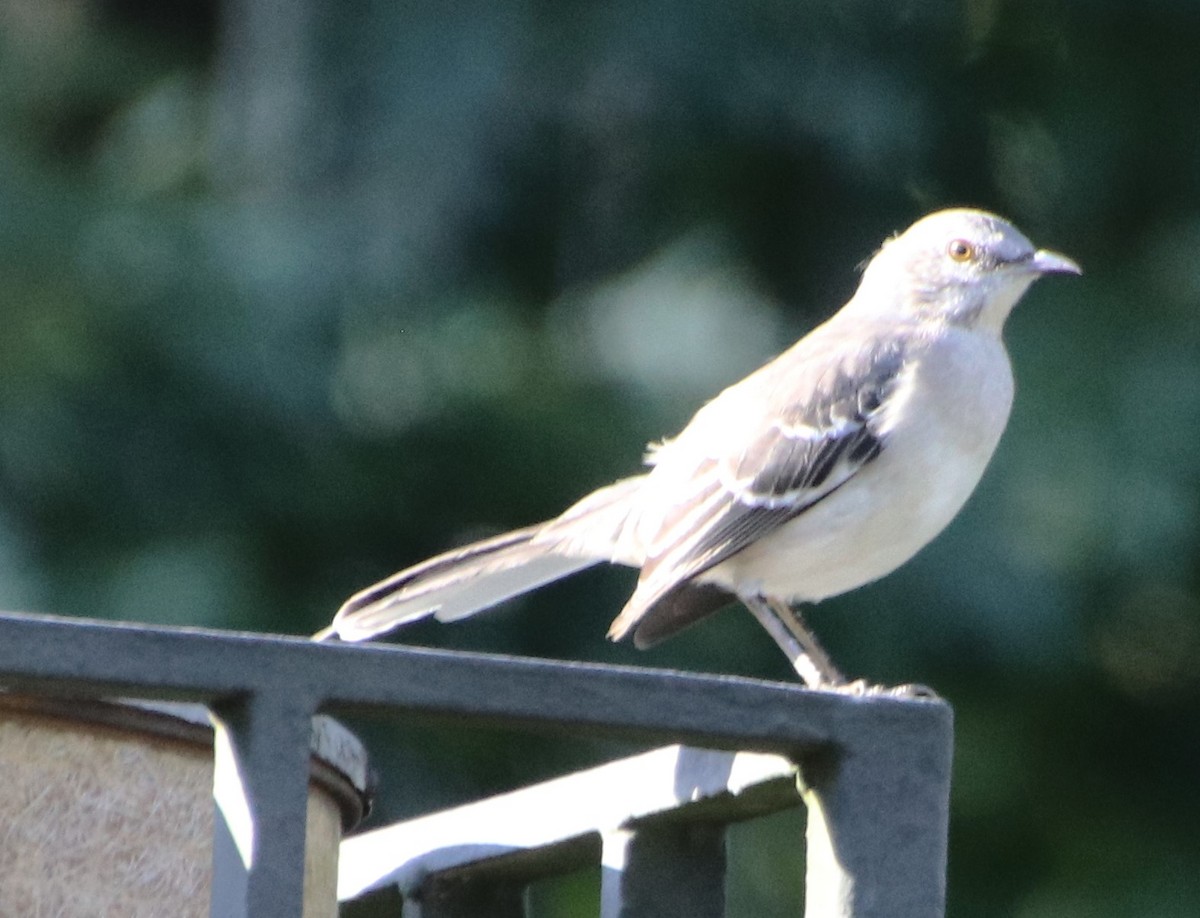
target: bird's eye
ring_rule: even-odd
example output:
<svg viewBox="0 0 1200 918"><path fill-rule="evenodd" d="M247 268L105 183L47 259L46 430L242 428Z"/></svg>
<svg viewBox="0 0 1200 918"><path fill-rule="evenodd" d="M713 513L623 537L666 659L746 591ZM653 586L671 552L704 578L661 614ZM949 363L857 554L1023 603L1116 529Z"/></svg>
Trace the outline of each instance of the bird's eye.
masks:
<svg viewBox="0 0 1200 918"><path fill-rule="evenodd" d="M962 239L955 239L948 244L947 251L950 258L958 262L965 262L973 258L975 253L974 247L968 242Z"/></svg>

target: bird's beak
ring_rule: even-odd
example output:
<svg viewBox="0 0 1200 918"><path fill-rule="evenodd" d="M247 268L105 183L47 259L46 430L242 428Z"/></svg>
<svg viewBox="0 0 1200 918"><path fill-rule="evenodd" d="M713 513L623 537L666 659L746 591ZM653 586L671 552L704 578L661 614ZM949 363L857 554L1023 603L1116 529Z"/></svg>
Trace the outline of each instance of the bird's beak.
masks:
<svg viewBox="0 0 1200 918"><path fill-rule="evenodd" d="M1068 257L1052 251L1043 249L1035 252L1029 263L1030 267L1039 274L1055 273L1080 275L1083 273L1081 268L1075 261Z"/></svg>

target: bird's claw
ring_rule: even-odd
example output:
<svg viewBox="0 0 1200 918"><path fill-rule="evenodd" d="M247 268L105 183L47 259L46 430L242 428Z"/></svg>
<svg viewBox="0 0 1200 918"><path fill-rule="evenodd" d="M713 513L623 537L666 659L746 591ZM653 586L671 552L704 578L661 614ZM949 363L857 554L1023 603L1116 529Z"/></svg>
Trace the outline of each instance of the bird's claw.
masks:
<svg viewBox="0 0 1200 918"><path fill-rule="evenodd" d="M930 687L916 683L908 683L896 686L888 686L869 683L864 678L848 682L823 684L815 687L819 690L858 697L889 697L930 701L940 700L940 696Z"/></svg>

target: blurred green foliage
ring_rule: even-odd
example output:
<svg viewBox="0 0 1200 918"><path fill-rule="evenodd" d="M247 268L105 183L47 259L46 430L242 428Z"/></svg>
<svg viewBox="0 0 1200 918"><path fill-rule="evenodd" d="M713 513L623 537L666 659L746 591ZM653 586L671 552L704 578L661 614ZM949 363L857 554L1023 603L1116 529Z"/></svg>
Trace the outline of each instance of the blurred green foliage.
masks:
<svg viewBox="0 0 1200 918"><path fill-rule="evenodd" d="M1200 7L1184 0L815 2L401 3L294 0L285 16L262 0L178 3L2 0L0 33L0 601L7 608L305 634L324 624L345 594L456 541L547 517L587 490L636 469L643 443L673 433L700 403L828 315L854 289L855 268L886 235L939 205L993 208L1086 266L1083 280L1041 282L1009 323L1020 393L1011 426L980 492L947 534L891 579L816 608L811 618L845 668L884 681L934 684L957 708L958 749L950 870L951 916L1171 918L1199 913L1200 603ZM413 628L410 642L788 678L785 663L747 616L729 613L646 655L606 644L602 632L630 586L629 572L594 571L464 626ZM400 725L360 724L384 779L383 818L467 799L614 755L614 747ZM798 817L739 833L734 899L738 914L792 915L802 842ZM541 891L539 914L581 915L591 887L583 876Z"/></svg>

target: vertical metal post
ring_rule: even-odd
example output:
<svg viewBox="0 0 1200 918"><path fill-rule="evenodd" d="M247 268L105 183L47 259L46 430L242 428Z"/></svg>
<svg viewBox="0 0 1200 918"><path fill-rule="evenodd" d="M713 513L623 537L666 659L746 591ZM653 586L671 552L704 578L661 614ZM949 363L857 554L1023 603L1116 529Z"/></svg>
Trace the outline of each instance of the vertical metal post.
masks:
<svg viewBox="0 0 1200 918"><path fill-rule="evenodd" d="M602 840L601 918L721 918L724 914L726 861L725 826L692 822L666 823L607 833Z"/></svg>
<svg viewBox="0 0 1200 918"><path fill-rule="evenodd" d="M864 710L864 722L842 732L844 744L802 763L803 794L808 811L805 918L940 918L944 915L948 820L952 748L952 711L942 704L942 716L907 717L904 711Z"/></svg>
<svg viewBox="0 0 1200 918"><path fill-rule="evenodd" d="M210 914L215 918L297 918L303 913L306 824L310 762L311 720L315 707L290 694L260 694L220 703L212 713L215 733L213 878Z"/></svg>

